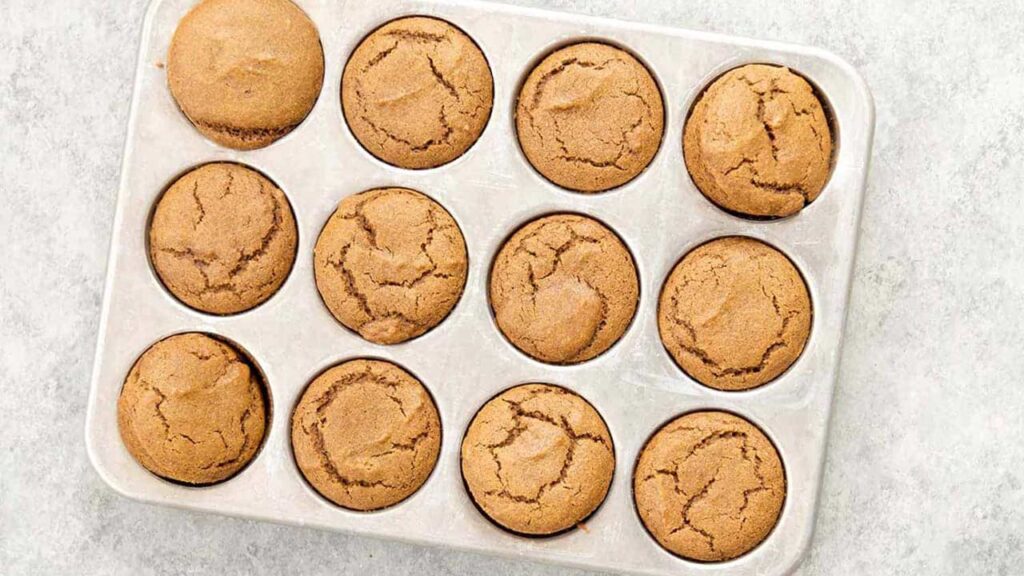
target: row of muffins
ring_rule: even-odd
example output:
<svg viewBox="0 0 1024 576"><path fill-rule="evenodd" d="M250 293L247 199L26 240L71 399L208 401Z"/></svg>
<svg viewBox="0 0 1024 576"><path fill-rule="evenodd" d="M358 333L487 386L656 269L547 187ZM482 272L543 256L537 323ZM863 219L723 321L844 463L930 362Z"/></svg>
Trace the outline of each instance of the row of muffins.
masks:
<svg viewBox="0 0 1024 576"><path fill-rule="evenodd" d="M596 512L608 494L616 464L615 442L597 409L579 394L560 386L539 383L513 386L487 401L468 423L460 447L460 468L469 497L488 519L511 533L535 537L551 536L576 528ZM203 333L183 333L160 340L143 353L129 372L118 402L118 426L126 448L145 469L167 480L193 486L207 486L228 480L243 470L255 457L263 443L271 410L265 381L253 360L233 343ZM643 447L633 469L633 501L644 527L661 546L680 557L700 561L726 561L746 553L762 542L777 523L786 495L785 471L776 448L760 429L741 417L726 412L704 411L681 415L657 429ZM351 511L376 511L397 505L419 490L427 481L439 460L442 430L438 409L428 389L404 368L384 360L359 358L342 362L322 372L308 384L291 413L291 446L295 463L308 484L329 502Z"/></svg>
<svg viewBox="0 0 1024 576"><path fill-rule="evenodd" d="M468 249L460 228L449 212L427 195L405 188L382 188L345 197L321 230L312 255L316 287L329 312L345 327L377 345L397 344L420 336L440 324L458 303L468 278ZM812 322L812 307L807 286L794 264L776 248L748 237L723 237L689 250L668 275L659 298L658 324L662 342L677 364L699 383L721 390L747 390L770 382L794 363L804 348ZM638 309L639 279L634 259L621 238L603 223L582 214L556 213L530 220L513 233L494 256L489 279L489 300L496 326L511 344L534 359L551 364L575 364L591 360L611 348L625 333ZM148 233L149 256L159 280L180 301L201 312L224 315L250 311L273 295L287 278L297 255L297 225L286 195L263 174L236 163L212 163L195 168L175 181L157 202Z"/></svg>
<svg viewBox="0 0 1024 576"><path fill-rule="evenodd" d="M245 150L267 146L301 124L318 99L324 76L323 49L314 23L290 0L204 0L186 15L174 33L166 68L170 91L181 110L202 134L223 146ZM348 127L363 148L382 161L404 169L437 168L461 156L477 141L490 119L494 95L493 77L485 54L467 33L444 19L412 15L387 22L364 38L347 60L341 83L341 104ZM714 203L732 213L755 218L774 218L792 215L817 198L829 178L834 144L830 119L820 95L806 79L785 67L756 64L735 68L712 82L692 106L683 134L685 164L696 186ZM604 42L581 42L555 50L535 65L521 85L514 109L518 144L531 165L548 180L566 189L583 193L607 191L631 181L649 165L662 143L665 118L663 96L649 68L626 50Z"/></svg>

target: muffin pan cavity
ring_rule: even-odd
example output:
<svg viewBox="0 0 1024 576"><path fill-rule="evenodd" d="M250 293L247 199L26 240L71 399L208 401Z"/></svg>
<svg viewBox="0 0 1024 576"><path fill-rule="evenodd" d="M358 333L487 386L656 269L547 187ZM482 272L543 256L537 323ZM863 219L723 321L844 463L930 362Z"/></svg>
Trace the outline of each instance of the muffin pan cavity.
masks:
<svg viewBox="0 0 1024 576"><path fill-rule="evenodd" d="M166 289L182 303L200 312L218 315L239 314L255 308L273 296L287 280L294 264L298 242L295 216L285 193L266 176L244 165L227 162L215 162L200 166L177 178L156 202L147 230L148 252L154 273Z"/></svg>
<svg viewBox="0 0 1024 576"><path fill-rule="evenodd" d="M441 323L456 305L464 289L468 264L466 244L462 233L452 216L436 202L413 190L401 188L387 188L372 190L344 198L320 234L314 252L315 277L319 293L327 307L338 321L370 342L381 344L397 344L419 336Z"/></svg>
<svg viewBox="0 0 1024 576"><path fill-rule="evenodd" d="M293 412L291 422L291 441L296 464L313 489L338 506L357 511L376 511L398 504L419 490L436 466L442 435L441 423L435 402L424 384L402 368L385 360L358 358L335 365L316 377L306 389Z"/></svg>
<svg viewBox="0 0 1024 576"><path fill-rule="evenodd" d="M598 412L582 397L560 386L533 383L516 386L503 392L486 403L474 417L462 441L460 459L462 473L468 491L482 513L498 525L513 533L526 536L543 537L574 529L594 514L607 495L615 471L615 450L608 428Z"/></svg>
<svg viewBox="0 0 1024 576"><path fill-rule="evenodd" d="M263 443L271 414L271 400L263 374L248 354L235 344L209 334L189 332L170 336L152 344L138 359L125 379L117 401L117 424L124 445L139 464L160 478L186 486L207 486L227 481L246 468L258 453Z"/></svg>
<svg viewBox="0 0 1024 576"><path fill-rule="evenodd" d="M800 272L782 252L758 240L741 237L724 237L709 241L688 252L672 270L661 291L658 314L659 333L666 349L677 363L688 375L704 385L718 390L735 391L750 390L771 382L796 362L806 345L813 320L813 311L806 284Z"/></svg>
<svg viewBox="0 0 1024 576"><path fill-rule="evenodd" d="M603 354L621 339L634 319L639 299L639 281L633 256L617 234L602 223L588 216L570 213L558 213L542 216L524 224L502 246L491 266L489 280L489 302L498 328L513 346L534 359L556 365L567 365L585 362Z"/></svg>
<svg viewBox="0 0 1024 576"><path fill-rule="evenodd" d="M662 95L651 71L627 50L602 42L579 42L555 50L535 66L523 82L515 106L516 135L520 146L529 163L550 182L569 190L584 193L603 192L626 184L645 170L659 150L663 137L665 115Z"/></svg>
<svg viewBox="0 0 1024 576"><path fill-rule="evenodd" d="M695 184L709 200L724 210L742 217L765 220L791 216L814 202L824 189L831 174L837 141L834 118L825 96L799 73L784 66L754 63L736 67L715 79L700 93L689 112L684 130L683 143L687 168Z"/></svg>
<svg viewBox="0 0 1024 576"><path fill-rule="evenodd" d="M147 14L124 162L87 423L87 444L93 464L107 483L127 497L164 505L609 571L659 576L785 574L801 560L812 535L874 121L871 97L857 73L842 60L815 49L464 0L295 1L322 43L322 94L311 99L316 82L299 85L306 94L266 126L302 125L273 143L209 140L182 114L168 88L167 58L176 30L197 0L155 0ZM728 71L760 61L785 66L813 88L832 127L842 126L842 148L834 147L822 190L807 207L769 221L736 216L707 200L688 171L683 140L689 110L712 81ZM153 343L181 333L215 334L224 341L244 343L283 418L267 418L258 455L228 482L170 483L141 466L118 431L118 398L135 363ZM213 163L231 163L266 175L286 196L294 218L294 261L270 297L239 304L243 311L198 311L169 297L150 263L150 215L176 176ZM766 291L752 300L765 324L747 334L759 350L717 363L741 371L769 351L770 375L718 382L674 359L659 333L659 301L676 265L694 249L719 238L742 238L776 250L803 284L748 283ZM582 157L574 147L591 137L604 140L613 173L553 184L522 150L515 119L520 92L536 67L559 50L594 44L631 56L650 78L646 93L618 68L597 79L621 100L627 123L595 129L571 123L542 147L557 156ZM740 470L733 491L721 492L714 467L745 451L735 426L724 431L724 442L672 474L634 494L634 473L659 425L698 412L731 414L769 438L785 484L769 483L769 468ZM409 121L398 140L351 126L343 76L375 32L397 31L359 70L395 46L378 64L418 66L425 97L407 109L388 110L393 93L374 93L370 120ZM494 432L481 444L514 446L497 454L502 467L543 444L543 479L528 474L489 478L490 449L479 452L475 494L462 473L472 421L504 392L528 383L548 383L592 409L545 402L505 413L522 438ZM492 277L507 251L520 250L522 281L543 288L545 271L560 270L531 318L522 304L505 317L494 308ZM526 225L553 215L570 215L607 232L567 229L535 245L507 246ZM591 102L571 78L544 100L549 113L566 104ZM361 212L346 204L379 190L402 190L406 200ZM698 348L730 353L730 337L710 323L698 327ZM351 362L379 362L406 375L355 376L330 372ZM710 523L715 514L745 513L743 494L751 513L742 529ZM347 409L367 417L355 431L343 429ZM438 154L404 154L401 139L429 148ZM317 246L340 216L336 247ZM335 284L330 303L317 287L325 271ZM665 442L700 450L702 436ZM451 32L399 26L410 18ZM538 332L515 333L535 320L551 325ZM352 395L347 403L328 403L331 391ZM332 447L316 410L325 405ZM231 238L247 228L245 218L224 233ZM572 464L593 448L586 470ZM663 111L644 115L656 95ZM775 345L780 329L800 328ZM713 498L696 498L710 481ZM766 117L782 104L765 102ZM251 283L279 282L275 274ZM652 522L653 508L668 516Z"/></svg>
<svg viewBox="0 0 1024 576"><path fill-rule="evenodd" d="M470 37L449 22L437 18L410 16L388 22L368 35L355 50L345 67L341 88L342 107L348 126L365 149L377 158L396 167L411 169L426 169L441 166L461 156L477 141L489 120L493 104L493 79L486 58Z"/></svg>

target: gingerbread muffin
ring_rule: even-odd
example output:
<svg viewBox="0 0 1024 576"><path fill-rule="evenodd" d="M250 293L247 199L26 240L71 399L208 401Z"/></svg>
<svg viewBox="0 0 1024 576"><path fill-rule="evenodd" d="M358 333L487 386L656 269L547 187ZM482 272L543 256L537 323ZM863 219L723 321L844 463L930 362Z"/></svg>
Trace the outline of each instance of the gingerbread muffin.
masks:
<svg viewBox="0 0 1024 576"><path fill-rule="evenodd" d="M461 156L475 143L485 128L493 107L493 81L490 68L481 50L469 36L448 22L436 18L415 16L394 20L377 29L364 39L352 54L343 73L341 93L344 116L355 137L364 148L380 160L401 168L424 169L443 165Z"/></svg>
<svg viewBox="0 0 1024 576"><path fill-rule="evenodd" d="M462 442L461 465L464 479L471 496L483 513L500 526L515 533L536 536L552 535L575 527L593 513L603 501L609 489L615 466L614 448L608 429L597 411L583 398L563 388L545 384L526 384L507 390L484 405L472 421Z"/></svg>
<svg viewBox="0 0 1024 576"><path fill-rule="evenodd" d="M358 358L333 367L312 381L300 399L292 417L291 439L296 461L303 475L316 491L339 506L358 511L378 510L401 502L419 489L433 470L440 450L441 424L435 404L423 385L403 369L389 362Z"/></svg>
<svg viewBox="0 0 1024 576"><path fill-rule="evenodd" d="M749 65L732 70L715 81L697 101L686 124L684 136L684 149L686 165L697 187L713 202L726 210L746 216L764 218L784 217L796 213L819 196L830 175L833 143L829 122L820 100L812 87L804 78L784 67L764 65Z"/></svg>
<svg viewBox="0 0 1024 576"><path fill-rule="evenodd" d="M673 269L663 288L659 304L658 321L661 340L679 366L688 374L703 384L716 389L733 391L752 389L771 381L791 366L803 351L811 329L812 309L807 287L798 270L784 254L760 241L744 237L726 237L709 242L694 249Z"/></svg>
<svg viewBox="0 0 1024 576"><path fill-rule="evenodd" d="M262 443L268 418L268 403L262 377L243 353L230 344L200 333L186 333L169 337L154 344L136 361L125 381L118 400L118 422L120 434L125 446L136 461L155 475L177 482L194 485L208 485L223 481L235 475L253 459Z"/></svg>
<svg viewBox="0 0 1024 576"><path fill-rule="evenodd" d="M311 111L320 93L324 72L324 58L318 32L306 14L289 0L203 0L186 15L175 32L168 54L167 72L170 91L182 111L203 135L221 145L240 150L262 148L292 131Z"/></svg>
<svg viewBox="0 0 1024 576"><path fill-rule="evenodd" d="M630 253L615 233L593 218L573 214L556 214L539 218L523 226L504 244L495 259L490 276L490 301L498 327L510 342L525 353L541 361L557 364L575 364L594 358L609 349L626 331L635 313L639 296L637 271Z"/></svg>
<svg viewBox="0 0 1024 576"><path fill-rule="evenodd" d="M678 418L661 428L647 443L639 456L634 475L634 498L642 522L659 544L672 553L687 559L705 562L718 562L734 559L750 551L765 539L777 523L786 495L786 480L783 465L776 449L759 429L744 419L728 413L711 411L691 413Z"/></svg>
<svg viewBox="0 0 1024 576"><path fill-rule="evenodd" d="M461 295L466 282L468 259L465 241L455 221L445 209L424 195L405 188L387 188L367 191L344 199L322 230L314 251L314 268L317 287L327 307L338 321L367 340L379 344L395 344L417 337L437 325L451 312Z"/></svg>
<svg viewBox="0 0 1024 576"><path fill-rule="evenodd" d="M247 167L231 163L213 163L194 169L177 180L158 201L149 229L149 250L152 264L160 280L174 296L189 306L203 312L224 315L246 311L264 302L278 290L291 271L296 256L297 230L292 209L283 192L263 175Z"/></svg>
<svg viewBox="0 0 1024 576"><path fill-rule="evenodd" d="M517 135L524 154L537 171L555 184L574 191L590 193L608 190L625 184L642 172L652 160L660 146L664 127L664 112L661 94L651 74L644 65L626 51L603 43L586 42L573 45L555 51L534 68L522 86L516 108Z"/></svg>

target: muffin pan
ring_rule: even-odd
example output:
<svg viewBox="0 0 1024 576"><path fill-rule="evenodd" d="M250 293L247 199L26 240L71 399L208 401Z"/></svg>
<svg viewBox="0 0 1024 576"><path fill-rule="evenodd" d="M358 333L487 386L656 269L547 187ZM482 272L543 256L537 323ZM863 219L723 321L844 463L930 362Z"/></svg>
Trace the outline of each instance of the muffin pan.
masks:
<svg viewBox="0 0 1024 576"><path fill-rule="evenodd" d="M163 65L174 30L194 0L155 0L146 16L123 166L87 422L87 445L95 468L116 491L135 499L185 508L597 569L655 575L702 574L783 574L792 570L808 548L814 525L832 396L836 379L874 121L871 96L850 65L821 50L494 4L445 0L297 1L319 28L326 64L323 91L310 115L294 131L264 149L242 152L220 147L201 136L177 108L169 92ZM787 65L812 81L829 106L836 144L832 176L819 198L796 215L771 222L742 219L715 207L692 184L682 157L682 129L693 102L709 82L731 68L751 62ZM369 189L395 186L415 189L438 201L458 222L470 251L466 290L448 318L422 336L395 346L370 344L333 320L314 284L313 245L341 199ZM748 392L717 392L688 378L663 347L657 328L657 300L669 272L688 251L712 238L745 235L777 247L791 259L806 280L814 308L810 339L796 364L771 383ZM617 466L607 498L583 526L549 538L527 538L504 531L479 513L463 485L458 454L464 432L479 408L502 390L530 381L561 385L583 396L603 417L614 441ZM494 109L480 140L454 162L429 170L402 170L377 160L360 146L346 125L340 102L341 73L350 54L364 36L387 21L406 15L432 15L456 24L480 46L494 74ZM244 348L264 374L272 406L263 448L247 468L224 483L199 488L174 484L154 476L133 460L117 433L117 399L126 375L143 350L169 335L193 331L215 334ZM735 560L710 564L685 560L662 549L643 528L633 500L632 477L639 451L662 423L697 410L721 410L741 415L762 429L778 450L785 469L787 493L779 522L763 544ZM404 501L381 511L362 514L333 505L307 485L293 458L289 418L307 384L329 366L357 357L383 358L404 367L430 390L439 409L443 432L439 462L421 489ZM147 258L147 221L159 196L178 176L197 166L214 161L239 162L263 172L284 191L292 205L299 230L298 260L280 291L254 310L226 317L203 314L183 305L162 286ZM514 348L497 329L488 301L488 277L493 258L509 235L533 218L562 211L584 214L600 220L621 237L635 259L640 281L639 309L623 337L606 352L586 362L565 366L542 364ZM533 170L515 141L515 97L531 68L554 49L583 40L597 40L626 48L649 67L665 99L665 131L661 147L647 169L625 185L605 193L579 194L557 187Z"/></svg>

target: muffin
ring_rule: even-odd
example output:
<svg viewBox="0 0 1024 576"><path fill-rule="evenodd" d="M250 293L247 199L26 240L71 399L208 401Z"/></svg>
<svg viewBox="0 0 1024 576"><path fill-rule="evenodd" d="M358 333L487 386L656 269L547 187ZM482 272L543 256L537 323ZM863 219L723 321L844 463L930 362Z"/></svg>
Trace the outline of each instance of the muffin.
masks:
<svg viewBox="0 0 1024 576"><path fill-rule="evenodd" d="M461 464L464 480L473 500L485 515L503 528L519 534L545 536L571 529L592 514L603 501L609 489L615 466L614 448L608 429L597 411L583 398L563 388L545 384L526 384L507 390L484 405L471 422L462 443Z"/></svg>
<svg viewBox="0 0 1024 576"><path fill-rule="evenodd" d="M184 333L161 340L145 351L132 367L123 385L118 401L118 426L124 445L137 462L155 475L176 482L193 485L208 485L223 481L235 475L253 459L263 441L269 410L263 381L246 356L234 346L200 333Z"/></svg>
<svg viewBox="0 0 1024 576"><path fill-rule="evenodd" d="M365 149L379 159L400 168L415 169L433 168L450 162L465 153L481 135L490 116L493 103L493 81L490 68L481 50L469 36L448 22L435 18L415 16L394 20L377 29L364 39L352 54L343 73L341 94L344 116L355 137Z"/></svg>
<svg viewBox="0 0 1024 576"><path fill-rule="evenodd" d="M318 33L313 23L301 9L288 0L203 0L184 17L174 34L168 54L167 73L170 90L180 109L203 135L221 145L240 150L260 149L291 132L311 111L321 90L324 72L324 57Z"/></svg>
<svg viewBox="0 0 1024 576"><path fill-rule="evenodd" d="M791 366L801 354L808 339L812 320L811 302L805 282L793 263L779 251L759 241L744 237L727 237L711 241L692 250L676 265L664 285L659 304L658 323L662 342L679 366L689 375L704 385L720 390L738 391L755 388L773 380Z"/></svg>
<svg viewBox="0 0 1024 576"><path fill-rule="evenodd" d="M573 214L556 214L539 218L520 228L502 247L495 259L490 276L490 301L498 327L512 344L535 359L554 364L580 363L602 354L621 338L635 314L639 295L637 271L630 253L614 232L592 218Z"/></svg>
<svg viewBox="0 0 1024 576"><path fill-rule="evenodd" d="M441 440L441 424L436 406L424 386L406 371L388 361L357 359L333 367L313 380L301 397L292 417L291 440L296 462L303 475L313 488L327 499L342 507L359 511L377 510L397 504L417 491L428 478L438 458Z"/></svg>
<svg viewBox="0 0 1024 576"><path fill-rule="evenodd" d="M322 230L314 251L314 265L316 285L328 309L338 321L370 342L381 344L396 344L419 336L440 323L451 311L460 298L467 277L468 257L464 239L454 219L437 203L420 193L405 188L387 188L372 190L345 198Z"/></svg>
<svg viewBox="0 0 1024 576"><path fill-rule="evenodd" d="M658 430L642 450L634 474L634 498L642 522L658 543L670 552L687 559L705 562L728 561L749 552L765 539L777 523L786 495L786 480L783 466L776 449L760 430L744 419L727 413L710 411L692 413L678 418Z"/></svg>
<svg viewBox="0 0 1024 576"><path fill-rule="evenodd" d="M245 166L229 163L213 163L196 168L175 181L158 201L149 228L149 253L155 272L166 288L183 303L202 312L223 315L246 311L262 303L276 293L291 271L296 256L297 230L292 209L283 192L265 176Z"/></svg>
<svg viewBox="0 0 1024 576"><path fill-rule="evenodd" d="M555 51L534 68L522 86L516 107L516 125L519 142L526 157L536 170L555 184L573 191L589 193L605 191L625 184L642 172L652 160L660 146L664 125L664 112L662 98L654 79L646 67L626 51L606 44L587 42L572 45Z"/></svg>
<svg viewBox="0 0 1024 576"><path fill-rule="evenodd" d="M833 143L829 122L820 100L812 87L804 78L784 67L764 65L748 65L730 71L712 83L693 108L684 130L684 152L686 165L696 185L707 198L724 209L745 216L763 218L785 217L796 213L819 196L830 175Z"/></svg>

